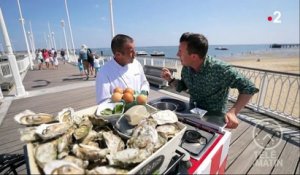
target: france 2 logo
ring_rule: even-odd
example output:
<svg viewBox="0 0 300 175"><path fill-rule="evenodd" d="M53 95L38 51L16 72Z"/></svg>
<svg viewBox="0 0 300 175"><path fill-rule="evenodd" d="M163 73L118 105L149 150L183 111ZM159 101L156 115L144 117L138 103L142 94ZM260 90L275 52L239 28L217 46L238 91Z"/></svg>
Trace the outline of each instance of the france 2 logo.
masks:
<svg viewBox="0 0 300 175"><path fill-rule="evenodd" d="M281 22L281 12L279 11L274 11L273 14L273 18L272 16L268 16L267 20L274 23L280 24Z"/></svg>

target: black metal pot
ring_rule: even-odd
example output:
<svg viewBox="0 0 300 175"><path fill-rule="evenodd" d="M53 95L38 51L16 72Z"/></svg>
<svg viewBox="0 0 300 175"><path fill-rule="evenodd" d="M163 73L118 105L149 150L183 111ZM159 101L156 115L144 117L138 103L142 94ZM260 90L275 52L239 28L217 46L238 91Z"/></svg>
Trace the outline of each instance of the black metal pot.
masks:
<svg viewBox="0 0 300 175"><path fill-rule="evenodd" d="M177 107L174 103L166 102L158 102L153 104L152 105L152 106L160 110L167 110L176 111Z"/></svg>

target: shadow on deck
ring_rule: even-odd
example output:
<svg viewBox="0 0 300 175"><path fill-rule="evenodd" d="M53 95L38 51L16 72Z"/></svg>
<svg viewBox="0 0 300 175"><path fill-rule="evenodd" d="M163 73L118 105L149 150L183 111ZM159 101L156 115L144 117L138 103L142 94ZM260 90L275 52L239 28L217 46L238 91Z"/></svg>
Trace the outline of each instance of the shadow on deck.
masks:
<svg viewBox="0 0 300 175"><path fill-rule="evenodd" d="M95 105L95 93L94 78L88 81L84 81L77 74L80 72L73 65L67 64L60 64L58 70L29 71L23 81L25 88L29 93L28 97L16 99L12 100L4 119L0 127L0 154L22 154L24 143L20 142L20 137L18 129L23 126L18 125L13 119L15 115L27 109L37 112L43 112L55 115L64 108L71 107L76 111ZM240 124L237 129L231 131L232 135L229 152L227 160L226 174L300 174L299 155L299 138L300 136L299 129L281 122L278 123L283 129L283 138L278 138L276 132L276 127L270 123L264 123L259 127L255 127L257 122L270 117L256 113L246 108L242 110L240 118ZM173 91L169 89L162 90L152 87L150 92L149 101L166 95L163 91ZM16 170L21 174L26 174L26 167L23 165ZM0 108L5 107L2 102ZM186 96L188 94L179 94Z"/></svg>

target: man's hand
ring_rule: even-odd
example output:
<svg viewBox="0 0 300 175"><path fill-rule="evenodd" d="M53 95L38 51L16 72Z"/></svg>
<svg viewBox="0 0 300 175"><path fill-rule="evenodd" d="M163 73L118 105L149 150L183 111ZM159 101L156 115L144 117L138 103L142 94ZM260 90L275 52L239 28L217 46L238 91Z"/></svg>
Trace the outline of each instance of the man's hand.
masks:
<svg viewBox="0 0 300 175"><path fill-rule="evenodd" d="M239 123L235 113L234 112L230 112L230 111L226 113L225 117L225 121L227 125L226 124L226 128L234 129L237 128L238 124Z"/></svg>
<svg viewBox="0 0 300 175"><path fill-rule="evenodd" d="M169 82L172 78L172 75L169 69L165 68L162 68L161 75L161 77Z"/></svg>

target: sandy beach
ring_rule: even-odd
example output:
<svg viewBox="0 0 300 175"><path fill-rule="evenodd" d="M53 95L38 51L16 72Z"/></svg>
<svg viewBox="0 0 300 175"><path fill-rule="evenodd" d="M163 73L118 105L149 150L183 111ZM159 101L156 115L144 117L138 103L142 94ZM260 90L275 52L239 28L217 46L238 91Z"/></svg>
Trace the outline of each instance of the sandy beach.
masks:
<svg viewBox="0 0 300 175"><path fill-rule="evenodd" d="M251 53L245 54L235 55L230 58L223 59L227 62L233 65L242 66L251 68L255 68L269 70L282 72L286 72L299 74L300 69L299 56L299 48L294 48L296 49L281 49L273 51L256 52L249 54Z"/></svg>

